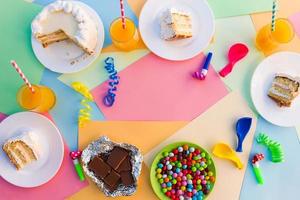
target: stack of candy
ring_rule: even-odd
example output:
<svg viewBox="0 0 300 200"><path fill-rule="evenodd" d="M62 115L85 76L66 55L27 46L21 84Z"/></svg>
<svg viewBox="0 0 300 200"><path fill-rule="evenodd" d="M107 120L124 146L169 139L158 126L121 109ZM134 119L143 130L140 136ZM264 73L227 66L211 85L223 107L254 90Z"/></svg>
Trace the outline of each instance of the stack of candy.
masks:
<svg viewBox="0 0 300 200"><path fill-rule="evenodd" d="M209 155L201 150L187 145L184 145L174 149L170 152L164 152L163 157L157 165L156 172L156 176L161 186L162 192L168 197L173 200L202 200L208 195L212 188L215 181L215 177L214 173L210 169L213 164Z"/></svg>

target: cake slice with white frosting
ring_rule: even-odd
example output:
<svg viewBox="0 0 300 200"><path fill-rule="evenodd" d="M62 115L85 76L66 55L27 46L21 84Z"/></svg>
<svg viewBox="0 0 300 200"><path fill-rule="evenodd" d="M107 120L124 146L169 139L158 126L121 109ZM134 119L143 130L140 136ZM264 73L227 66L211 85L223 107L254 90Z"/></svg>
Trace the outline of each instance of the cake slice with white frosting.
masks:
<svg viewBox="0 0 300 200"><path fill-rule="evenodd" d="M192 37L192 23L190 14L186 12L179 11L174 8L172 8L167 10L162 14L160 23L161 31L161 38L165 40L171 40L182 39Z"/></svg>
<svg viewBox="0 0 300 200"><path fill-rule="evenodd" d="M39 152L38 144L38 140L37 135L33 132L29 131L25 131L18 135L18 136L8 139L2 147L3 150L7 155L11 162L16 168L18 170L22 169L25 166L34 161L38 160L38 150Z"/></svg>
<svg viewBox="0 0 300 200"><path fill-rule="evenodd" d="M89 54L93 54L96 47L98 34L97 27L95 23L86 10L81 5L76 3L72 1L57 1L45 7L36 17L33 21L31 26L34 37L42 44L44 48L53 43L62 41L67 40L71 40L79 47L84 51Z"/></svg>
<svg viewBox="0 0 300 200"><path fill-rule="evenodd" d="M277 103L280 107L284 106L289 107L291 106L293 100L298 96L300 88L300 78L296 78L285 74L276 74L271 87L268 92L268 96Z"/></svg>

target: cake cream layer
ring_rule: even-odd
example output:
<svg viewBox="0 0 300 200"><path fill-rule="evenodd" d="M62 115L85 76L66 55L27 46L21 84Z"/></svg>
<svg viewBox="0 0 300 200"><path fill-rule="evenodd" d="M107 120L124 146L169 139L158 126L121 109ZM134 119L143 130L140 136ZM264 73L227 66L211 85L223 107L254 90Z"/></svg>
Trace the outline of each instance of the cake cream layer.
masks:
<svg viewBox="0 0 300 200"><path fill-rule="evenodd" d="M292 102L297 96L299 92L300 83L298 78L295 78L285 74L276 74L276 75L273 81L272 86L269 90L268 95L270 97L281 106L290 106Z"/></svg>
<svg viewBox="0 0 300 200"><path fill-rule="evenodd" d="M52 37L49 40L53 39L53 35L51 34L61 30L76 44L85 51L89 54L93 54L97 44L98 33L97 28L95 23L84 8L80 4L70 1L57 1L45 7L36 17L33 21L31 26L33 35L41 42L39 39L41 36L47 43L43 44L46 48L48 42L50 45L53 41L49 42L47 37L47 36ZM57 42L64 40L66 38L58 38Z"/></svg>
<svg viewBox="0 0 300 200"><path fill-rule="evenodd" d="M38 154L39 150L38 139L36 134L32 132L29 132L25 131L18 135L18 136L8 139L2 147L5 152L11 161L16 167L17 169L21 169L22 168L33 161L38 159Z"/></svg>
<svg viewBox="0 0 300 200"><path fill-rule="evenodd" d="M173 8L166 10L162 15L160 20L161 32L161 38L165 40L171 40L175 39L192 37L192 29L191 18L189 14L177 10Z"/></svg>

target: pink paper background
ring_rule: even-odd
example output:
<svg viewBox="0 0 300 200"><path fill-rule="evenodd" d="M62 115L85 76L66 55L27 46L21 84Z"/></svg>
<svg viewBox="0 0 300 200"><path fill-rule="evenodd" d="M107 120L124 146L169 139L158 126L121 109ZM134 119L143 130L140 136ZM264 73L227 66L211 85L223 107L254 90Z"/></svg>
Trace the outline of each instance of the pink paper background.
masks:
<svg viewBox="0 0 300 200"><path fill-rule="evenodd" d="M162 59L151 53L137 61L119 73L120 79L115 103L112 108L104 106L102 100L108 88L108 83L106 82L95 88L92 92L97 104L100 108L107 120L191 120L196 117L223 97L228 93L226 87L212 67L210 66L206 81L201 81L192 77L192 73L197 70L202 64L204 56L201 54L189 60L181 62L170 61Z"/></svg>
<svg viewBox="0 0 300 200"><path fill-rule="evenodd" d="M294 14L289 17L290 22L292 23L295 31L299 38L300 38L300 12L298 12Z"/></svg>
<svg viewBox="0 0 300 200"><path fill-rule="evenodd" d="M69 156L70 152L66 144L64 147L65 152L64 155L64 159L60 169L53 179L47 183L41 186L34 188L23 188L15 186L7 182L0 176L0 186L1 190L0 199L18 200L20 199L33 200L64 199L78 191L82 188L88 185L88 181L81 182L78 177L74 168L72 161ZM53 121L51 116L47 113L43 114L52 121ZM7 116L0 113L0 121Z"/></svg>

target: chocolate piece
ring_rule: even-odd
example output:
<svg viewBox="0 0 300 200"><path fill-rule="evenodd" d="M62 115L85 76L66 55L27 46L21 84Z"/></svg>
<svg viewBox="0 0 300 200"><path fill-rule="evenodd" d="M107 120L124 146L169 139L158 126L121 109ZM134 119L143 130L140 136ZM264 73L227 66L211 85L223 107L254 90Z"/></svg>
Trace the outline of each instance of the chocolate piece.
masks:
<svg viewBox="0 0 300 200"><path fill-rule="evenodd" d="M95 175L101 179L102 179L108 175L111 170L111 169L112 168L99 157L97 156L93 158L92 161L90 161L88 165L89 169L95 173Z"/></svg>
<svg viewBox="0 0 300 200"><path fill-rule="evenodd" d="M102 160L106 162L108 158L109 154L105 153L100 154L98 155Z"/></svg>
<svg viewBox="0 0 300 200"><path fill-rule="evenodd" d="M116 170L116 171L120 173L120 172L127 171L131 171L132 169L131 160L131 156L127 156L125 159Z"/></svg>
<svg viewBox="0 0 300 200"><path fill-rule="evenodd" d="M114 147L107 160L107 164L109 164L112 168L116 170L129 154L126 150L120 147Z"/></svg>
<svg viewBox="0 0 300 200"><path fill-rule="evenodd" d="M122 172L120 173L121 179L121 181L125 187L126 186L132 185L136 182L135 181L134 179L131 171L124 171L126 172Z"/></svg>
<svg viewBox="0 0 300 200"><path fill-rule="evenodd" d="M117 187L119 184L120 179L120 175L116 172L113 170L112 170L109 175L106 176L104 180L104 181L108 187L107 187L110 191L114 191Z"/></svg>

